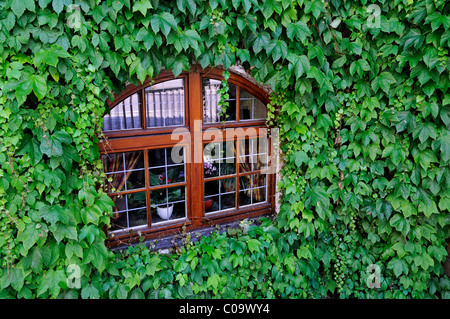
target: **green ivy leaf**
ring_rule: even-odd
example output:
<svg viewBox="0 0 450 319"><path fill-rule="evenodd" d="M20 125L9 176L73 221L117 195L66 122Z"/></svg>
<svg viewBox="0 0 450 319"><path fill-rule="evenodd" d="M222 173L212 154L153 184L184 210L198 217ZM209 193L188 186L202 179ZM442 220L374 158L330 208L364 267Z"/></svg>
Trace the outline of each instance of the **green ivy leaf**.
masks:
<svg viewBox="0 0 450 319"><path fill-rule="evenodd" d="M409 233L410 229L410 225L407 219L403 218L403 216L399 214L395 214L389 221L390 225L392 226L404 235L406 235Z"/></svg>
<svg viewBox="0 0 450 319"><path fill-rule="evenodd" d="M438 138L437 137L436 125L430 122L426 122L416 127L413 132L413 137L415 138L419 137L420 142L423 143L429 138L434 139Z"/></svg>
<svg viewBox="0 0 450 319"><path fill-rule="evenodd" d="M304 22L300 21L295 22L297 23L289 23L286 29L286 33L287 35L290 40L298 39L302 41L305 41L312 33L308 26Z"/></svg>
<svg viewBox="0 0 450 319"><path fill-rule="evenodd" d="M38 67L43 63L54 66L56 67L60 58L68 58L72 56L60 46L55 44L56 45L53 45L49 48L44 48L40 50L35 54L34 61L35 65Z"/></svg>
<svg viewBox="0 0 450 319"><path fill-rule="evenodd" d="M27 224L24 231L20 232L17 237L18 242L22 242L24 250L27 251L34 245L42 238L42 240L46 239L47 235L46 229L48 228L45 225L32 222L32 223Z"/></svg>
<svg viewBox="0 0 450 319"><path fill-rule="evenodd" d="M37 75L31 75L31 87L33 91L40 101L41 100L42 100L45 95L46 97L47 91L47 87L46 80L43 76L35 74Z"/></svg>
<svg viewBox="0 0 450 319"><path fill-rule="evenodd" d="M62 12L65 4L65 1L63 0L52 0L52 7L57 14L58 12L58 14Z"/></svg>
<svg viewBox="0 0 450 319"><path fill-rule="evenodd" d="M132 11L134 12L138 11L141 12L144 17L146 16L147 12L147 10L154 8L149 0L140 0L138 1L134 1L133 3L133 7Z"/></svg>
<svg viewBox="0 0 450 319"><path fill-rule="evenodd" d="M293 70L295 75L296 75L296 78L300 78L303 74L305 74L309 71L311 67L310 62L307 56L303 55L299 56L296 56L288 58L291 62L289 66L289 70Z"/></svg>
<svg viewBox="0 0 450 319"><path fill-rule="evenodd" d="M26 9L33 12L35 11L35 2L32 0L22 0L20 1L15 0L11 1L11 9L15 15L19 18L22 16L25 10Z"/></svg>
<svg viewBox="0 0 450 319"><path fill-rule="evenodd" d="M282 40L272 39L269 43L266 49L267 54L272 56L273 58L273 62L277 61L281 58L286 58L287 54L287 43Z"/></svg>
<svg viewBox="0 0 450 319"><path fill-rule="evenodd" d="M175 19L171 13L167 12L163 12L162 14L158 15L153 15L153 16L150 21L152 29L154 33L158 33L160 29L167 38L167 36L171 29L177 30L177 23Z"/></svg>
<svg viewBox="0 0 450 319"><path fill-rule="evenodd" d="M259 240L255 239L249 239L248 243L248 248L251 253L260 251L261 243Z"/></svg>
<svg viewBox="0 0 450 319"><path fill-rule="evenodd" d="M108 261L108 253L104 243L100 238L96 238L94 241L89 247L85 249L86 253L86 258L82 261L86 263L92 262L93 264L98 270L101 273L106 269Z"/></svg>
<svg viewBox="0 0 450 319"><path fill-rule="evenodd" d="M392 269L395 275L395 276L400 277L401 273L406 275L410 272L409 271L408 265L405 260L398 258L394 258L390 260L387 266L388 269Z"/></svg>
<svg viewBox="0 0 450 319"><path fill-rule="evenodd" d="M64 208L60 206L56 205L48 206L50 205L44 205L39 208L39 216L51 224L54 225L58 222L65 224L69 223L69 216Z"/></svg>
<svg viewBox="0 0 450 319"><path fill-rule="evenodd" d="M256 36L253 42L253 50L255 54L258 54L262 49L267 47L270 41L270 36L267 32L263 31Z"/></svg>

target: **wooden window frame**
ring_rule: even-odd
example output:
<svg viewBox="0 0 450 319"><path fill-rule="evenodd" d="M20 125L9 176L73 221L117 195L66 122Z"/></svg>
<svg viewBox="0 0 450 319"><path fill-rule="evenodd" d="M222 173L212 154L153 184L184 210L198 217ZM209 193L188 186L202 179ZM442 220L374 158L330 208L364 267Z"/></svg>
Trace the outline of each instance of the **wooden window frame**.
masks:
<svg viewBox="0 0 450 319"><path fill-rule="evenodd" d="M178 145L180 141L188 141L185 145L185 152L187 160L185 164L185 187L186 215L185 219L155 224L150 227L140 226L130 232L115 232L112 238L105 228L108 239L106 244L111 247L134 243L142 236L146 240L164 237L183 231L189 231L244 219L271 214L275 206L275 177L273 173L267 172L266 179L266 201L259 203L239 208L239 176L255 174L255 172L239 173L239 155L236 155L236 171L233 176L236 180L236 205L234 209L205 214L204 201L204 186L203 145L208 142L205 135L205 131L215 129L219 132L224 129L242 127L241 133L233 137L235 140L252 137L246 133L246 129L251 128L253 132L266 127L266 120L249 120L239 121L239 88L243 88L260 100L265 105L269 104L268 95L256 85L236 74L232 73L227 81L237 86L236 107L236 121L221 123L198 124L203 122L202 79L204 77L222 80L222 69L207 69L193 69L188 72L182 72L177 78L184 78L185 116L184 125L158 128L146 128L146 115L145 88L155 84L175 79L171 71L161 72L160 76L152 81L148 80L138 86L130 84L119 94L115 96L114 102L108 101L108 105L111 109L131 95L141 91L142 97L142 128L123 131L104 131L107 140L103 139L98 143L101 156L110 153L137 151L143 150L147 161L147 153L149 149L169 148ZM175 128L181 128L186 132L179 134L179 140L172 140L171 134ZM149 208L148 160L145 164L146 178L147 205ZM201 163L193 159L194 154L201 154ZM268 142L268 156L272 151L272 144ZM149 209L146 214L151 215ZM171 187L178 184L170 184ZM259 133L253 136L258 137Z"/></svg>

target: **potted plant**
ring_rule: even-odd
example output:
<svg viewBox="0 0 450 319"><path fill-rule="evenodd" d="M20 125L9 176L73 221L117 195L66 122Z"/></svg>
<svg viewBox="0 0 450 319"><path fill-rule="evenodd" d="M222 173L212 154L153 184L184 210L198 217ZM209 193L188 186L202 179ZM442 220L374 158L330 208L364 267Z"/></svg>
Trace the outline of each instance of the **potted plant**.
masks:
<svg viewBox="0 0 450 319"><path fill-rule="evenodd" d="M213 203L213 199L206 200L205 198L205 211L210 209Z"/></svg>
<svg viewBox="0 0 450 319"><path fill-rule="evenodd" d="M151 186L168 184L172 182L178 182L180 177L180 169L176 167L167 170L167 179L165 175L166 174L155 174L150 171L149 172L149 178L150 184Z"/></svg>
<svg viewBox="0 0 450 319"><path fill-rule="evenodd" d="M156 208L156 211L159 217L164 220L168 220L172 216L174 205L172 202L180 199L182 195L181 192L181 188L168 188L168 197L164 194L166 193L166 189L159 190L154 192L158 192L156 197L155 204L151 204L151 208Z"/></svg>

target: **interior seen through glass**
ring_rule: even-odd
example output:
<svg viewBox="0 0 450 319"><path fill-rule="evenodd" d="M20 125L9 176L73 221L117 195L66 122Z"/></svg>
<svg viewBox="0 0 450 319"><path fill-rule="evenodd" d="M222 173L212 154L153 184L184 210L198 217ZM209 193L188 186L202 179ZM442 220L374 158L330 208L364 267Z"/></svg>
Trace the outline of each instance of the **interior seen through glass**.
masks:
<svg viewBox="0 0 450 319"><path fill-rule="evenodd" d="M184 147L177 147L172 148L154 149L142 151L115 153L103 155L102 160L106 178L104 187L114 202L114 209L110 231L112 231L144 225L148 225L147 212L147 192L149 192L150 198L151 224L182 218L186 218L186 186L169 186L176 183L185 182L185 162ZM148 186L146 182L146 166L148 170ZM146 165L144 152L147 152L148 163Z"/></svg>
<svg viewBox="0 0 450 319"><path fill-rule="evenodd" d="M215 79L203 78L202 85L203 91L203 120L204 124L221 122L224 121L236 121L236 86L233 84L229 84L228 99L224 100L229 103L226 113L221 116L221 107L219 104L221 97L218 91L222 86L221 81Z"/></svg>
<svg viewBox="0 0 450 319"><path fill-rule="evenodd" d="M184 79L177 79L159 83L146 88L145 91L145 95L147 119L147 128L157 127L161 127L179 125L183 125L185 121L185 106L184 83Z"/></svg>
<svg viewBox="0 0 450 319"><path fill-rule="evenodd" d="M106 114L103 118L103 131L109 131L124 130L137 129L142 128L141 115L141 94L136 93L128 97L111 109L109 114Z"/></svg>
<svg viewBox="0 0 450 319"><path fill-rule="evenodd" d="M208 143L204 145L204 152L203 156L204 164L204 192L205 196L204 200L205 214L236 208L237 207L236 198L237 187L236 180L238 177L239 183L238 205L243 206L250 205L267 201L267 186L266 173L260 172L266 168L268 151L268 146L266 138L250 138L248 139L242 139ZM239 173L245 174L237 177L237 165L239 168ZM239 164L236 162L236 154L239 154Z"/></svg>
<svg viewBox="0 0 450 319"><path fill-rule="evenodd" d="M155 84L144 89L146 118L147 128L151 128L184 125L185 121L185 104L184 79L175 79ZM126 98L111 109L109 113L104 116L103 121L103 131L112 131L138 129L142 128L142 91L139 91Z"/></svg>

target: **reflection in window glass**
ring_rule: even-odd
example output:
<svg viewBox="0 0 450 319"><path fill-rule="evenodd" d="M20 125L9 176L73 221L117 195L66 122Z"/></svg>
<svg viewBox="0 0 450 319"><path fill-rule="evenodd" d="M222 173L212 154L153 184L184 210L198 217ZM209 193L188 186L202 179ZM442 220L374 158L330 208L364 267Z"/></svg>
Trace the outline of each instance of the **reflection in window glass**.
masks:
<svg viewBox="0 0 450 319"><path fill-rule="evenodd" d="M253 174L251 175L247 175L239 177L239 206L244 206L266 201L266 174Z"/></svg>
<svg viewBox="0 0 450 319"><path fill-rule="evenodd" d="M247 172L261 170L267 168L268 162L268 149L267 138L263 137L260 138L242 139L238 141L239 153L239 168L240 172Z"/></svg>
<svg viewBox="0 0 450 319"><path fill-rule="evenodd" d="M267 110L265 105L258 99L250 93L244 89L240 88L239 111L239 116L240 120L264 119L267 117Z"/></svg>
<svg viewBox="0 0 450 319"><path fill-rule="evenodd" d="M204 190L205 194L205 212L208 213L234 208L236 207L236 177L218 180L210 181L205 182Z"/></svg>
<svg viewBox="0 0 450 319"><path fill-rule="evenodd" d="M105 175L106 173L106 191L109 193L126 191L145 187L145 171L144 166L143 151L135 151L137 152L116 153L104 155L103 154L102 159Z"/></svg>
<svg viewBox="0 0 450 319"><path fill-rule="evenodd" d="M103 117L103 131L128 130L133 129L137 129L142 128L141 119L141 96L139 93L135 93L121 102L111 109L110 113Z"/></svg>
<svg viewBox="0 0 450 319"><path fill-rule="evenodd" d="M148 151L149 181L150 186L166 185L185 181L185 172L184 147L173 147L175 148L153 149Z"/></svg>
<svg viewBox="0 0 450 319"><path fill-rule="evenodd" d="M111 230L117 230L144 225L147 225L147 213L146 192L131 193L130 194L110 196L115 204L113 212L113 215L111 219Z"/></svg>
<svg viewBox="0 0 450 319"><path fill-rule="evenodd" d="M216 123L224 121L236 121L236 86L232 84L229 84L229 89L228 93L229 97L225 100L230 104L227 108L226 114L220 116L221 111L221 107L219 104L220 99L220 95L217 91L221 88L221 81L215 79L203 78L203 120L204 124L212 123Z"/></svg>
<svg viewBox="0 0 450 319"><path fill-rule="evenodd" d="M228 141L209 143L204 145L204 151L203 155L204 165L204 178L219 176L223 176L237 173L236 172L236 166L235 143L232 139Z"/></svg>
<svg viewBox="0 0 450 319"><path fill-rule="evenodd" d="M147 119L147 128L172 126L179 125L184 125L185 121L185 104L184 83L184 79L177 79L173 80L167 81L153 85L145 89L145 95Z"/></svg>

